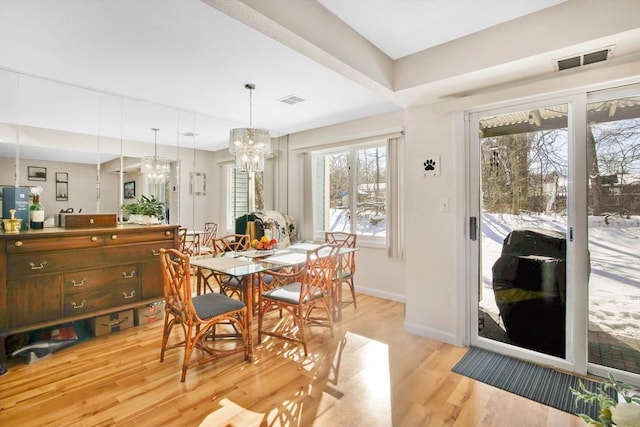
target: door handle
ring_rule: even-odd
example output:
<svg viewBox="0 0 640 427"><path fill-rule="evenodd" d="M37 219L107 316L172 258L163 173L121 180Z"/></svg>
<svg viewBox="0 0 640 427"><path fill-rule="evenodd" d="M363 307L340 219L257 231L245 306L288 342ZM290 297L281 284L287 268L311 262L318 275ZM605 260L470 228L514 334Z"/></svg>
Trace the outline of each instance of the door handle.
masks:
<svg viewBox="0 0 640 427"><path fill-rule="evenodd" d="M469 232L470 238L473 242L477 240L477 217L473 216L469 218Z"/></svg>

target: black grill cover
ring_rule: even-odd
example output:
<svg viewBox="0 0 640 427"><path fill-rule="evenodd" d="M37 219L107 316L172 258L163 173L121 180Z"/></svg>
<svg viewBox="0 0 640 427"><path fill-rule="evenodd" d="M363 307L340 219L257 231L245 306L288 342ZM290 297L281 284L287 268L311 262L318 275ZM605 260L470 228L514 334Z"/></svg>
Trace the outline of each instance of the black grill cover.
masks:
<svg viewBox="0 0 640 427"><path fill-rule="evenodd" d="M492 269L494 295L509 338L515 343L524 347L560 357L565 356L566 270L566 242L564 234L553 230L533 229L513 230L504 240L501 257L495 262Z"/></svg>

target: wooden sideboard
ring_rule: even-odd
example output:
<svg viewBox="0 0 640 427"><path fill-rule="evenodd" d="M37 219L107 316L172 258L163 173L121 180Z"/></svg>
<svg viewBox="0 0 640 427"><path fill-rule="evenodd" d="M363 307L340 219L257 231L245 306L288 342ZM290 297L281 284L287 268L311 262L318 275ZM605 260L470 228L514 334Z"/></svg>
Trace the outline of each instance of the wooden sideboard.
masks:
<svg viewBox="0 0 640 427"><path fill-rule="evenodd" d="M155 225L151 226L119 225L114 227L87 229L48 228L41 230L29 230L14 234L0 233L0 375L5 373L7 359L5 339L8 335L79 320L145 305L163 298L163 281L159 253L160 248L178 248L177 225Z"/></svg>

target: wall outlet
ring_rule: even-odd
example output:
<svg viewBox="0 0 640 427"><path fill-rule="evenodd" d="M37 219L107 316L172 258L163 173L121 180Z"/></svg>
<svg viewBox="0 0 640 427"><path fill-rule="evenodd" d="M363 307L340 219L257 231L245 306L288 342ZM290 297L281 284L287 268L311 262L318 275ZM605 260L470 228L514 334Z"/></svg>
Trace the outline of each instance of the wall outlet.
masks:
<svg viewBox="0 0 640 427"><path fill-rule="evenodd" d="M440 294L440 305L443 307L448 307L450 304L450 295L449 293L445 291L441 291Z"/></svg>

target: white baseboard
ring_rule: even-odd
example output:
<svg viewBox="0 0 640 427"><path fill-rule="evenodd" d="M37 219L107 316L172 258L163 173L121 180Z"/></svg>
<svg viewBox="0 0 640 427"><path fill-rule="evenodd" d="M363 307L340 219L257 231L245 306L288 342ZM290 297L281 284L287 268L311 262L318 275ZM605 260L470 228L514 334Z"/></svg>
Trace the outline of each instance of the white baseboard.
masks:
<svg viewBox="0 0 640 427"><path fill-rule="evenodd" d="M404 327L406 331L414 334L438 341L446 343L457 346L460 346L460 344L456 342L455 336L451 333L447 333L437 330L425 327L421 325L410 322L404 321Z"/></svg>
<svg viewBox="0 0 640 427"><path fill-rule="evenodd" d="M402 303L405 303L405 296L401 294L393 293L385 291L381 291L377 289L362 287L356 284L356 292L380 298L394 301ZM342 292L348 292L347 290Z"/></svg>

